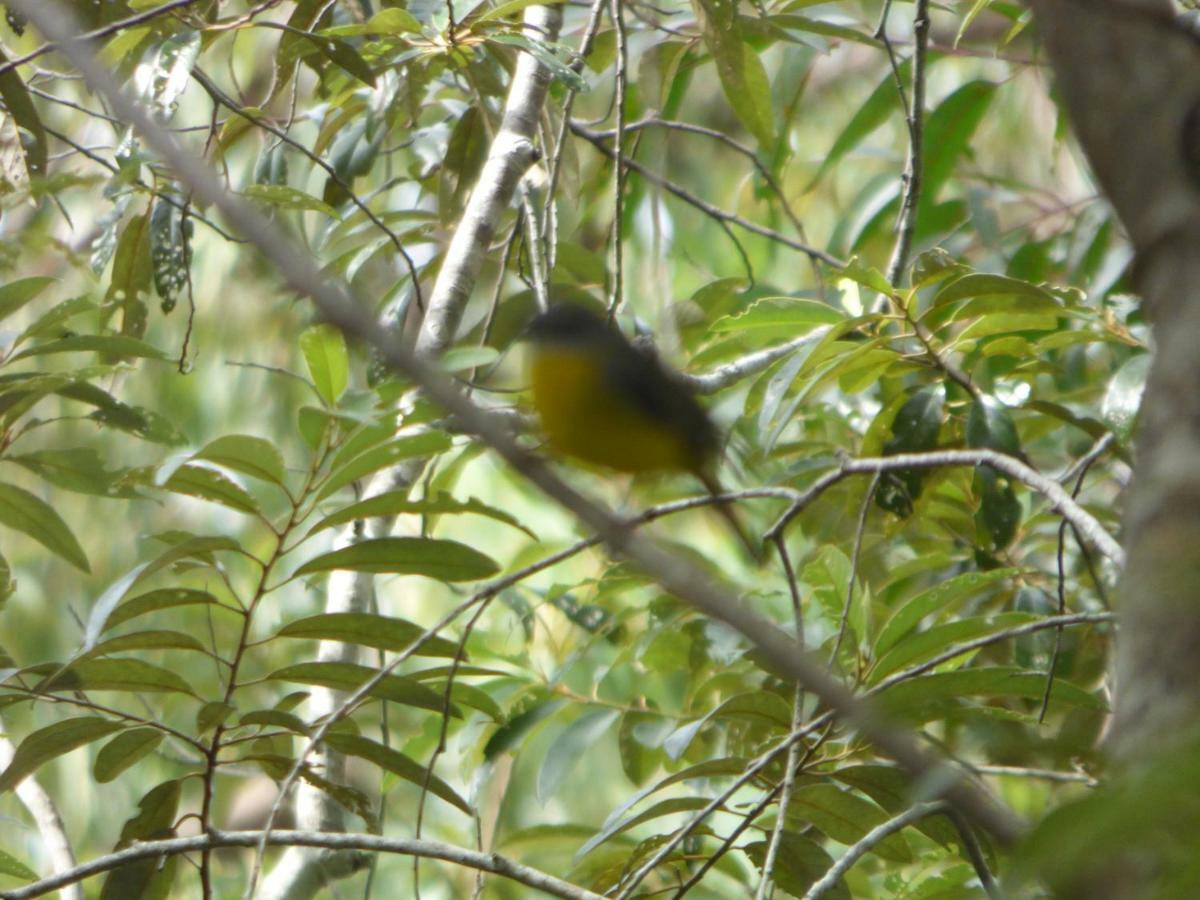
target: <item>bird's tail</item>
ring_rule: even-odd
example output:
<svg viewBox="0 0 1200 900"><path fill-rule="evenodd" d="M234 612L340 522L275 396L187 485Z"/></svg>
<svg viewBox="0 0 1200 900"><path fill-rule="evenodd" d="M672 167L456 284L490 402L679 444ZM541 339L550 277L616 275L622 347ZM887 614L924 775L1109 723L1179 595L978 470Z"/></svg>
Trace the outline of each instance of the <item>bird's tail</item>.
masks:
<svg viewBox="0 0 1200 900"><path fill-rule="evenodd" d="M717 511L724 517L756 563L763 564L765 557L764 547L761 542L752 540L731 502L717 502L716 507ZM722 486L712 473L697 470L696 475L710 494L716 497L724 493Z"/></svg>

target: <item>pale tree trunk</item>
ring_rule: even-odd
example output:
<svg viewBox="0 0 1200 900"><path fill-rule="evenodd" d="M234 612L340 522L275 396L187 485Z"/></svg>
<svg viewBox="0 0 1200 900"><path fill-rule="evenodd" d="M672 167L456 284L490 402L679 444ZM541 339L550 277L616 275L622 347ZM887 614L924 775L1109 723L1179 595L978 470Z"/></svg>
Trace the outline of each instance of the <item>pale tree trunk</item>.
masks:
<svg viewBox="0 0 1200 900"><path fill-rule="evenodd" d="M1136 252L1134 279L1154 332L1154 357L1145 390L1135 448L1135 475L1127 497L1123 539L1128 561L1120 588L1120 621L1115 670L1115 716L1107 745L1118 765L1117 783L1137 784L1133 780L1177 758L1181 740L1194 740L1200 717L1200 244L1200 43L1163 0L1029 0L1075 132L1100 183L1128 231ZM1172 874L1149 836L1157 830L1194 843L1196 836L1178 834L1171 809L1146 805L1146 821L1129 822L1132 851L1110 866L1097 864L1087 884L1077 883L1067 891L1075 897L1157 897L1151 879Z"/></svg>

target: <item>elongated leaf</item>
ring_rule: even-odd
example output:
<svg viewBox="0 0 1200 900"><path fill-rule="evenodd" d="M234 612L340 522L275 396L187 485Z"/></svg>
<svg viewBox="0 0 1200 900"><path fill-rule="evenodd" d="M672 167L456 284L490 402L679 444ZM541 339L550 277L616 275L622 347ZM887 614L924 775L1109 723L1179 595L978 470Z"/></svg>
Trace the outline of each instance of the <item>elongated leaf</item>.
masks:
<svg viewBox="0 0 1200 900"><path fill-rule="evenodd" d="M736 4L719 0L694 0L693 5L707 46L712 55L726 99L745 127L763 147L772 146L774 139L774 124L770 101L770 88L764 69L753 48L744 41Z"/></svg>
<svg viewBox="0 0 1200 900"><path fill-rule="evenodd" d="M135 897L150 900L164 900L169 894L176 870L178 857L172 856L163 859L151 857L126 864L111 871L106 877L99 900L130 900ZM172 837L181 794L182 781L172 780L154 787L139 801L138 812L124 823L114 849L119 850L138 841L147 841Z"/></svg>
<svg viewBox="0 0 1200 900"><path fill-rule="evenodd" d="M0 775L0 793L10 790L48 761L89 743L98 740L124 728L122 723L95 716L84 716L57 722L34 731L22 740L17 748L9 765Z"/></svg>
<svg viewBox="0 0 1200 900"><path fill-rule="evenodd" d="M185 464L179 467L162 486L165 490L196 497L223 505L244 513L253 514L259 512L258 504L252 496L237 484L217 471L204 467Z"/></svg>
<svg viewBox="0 0 1200 900"><path fill-rule="evenodd" d="M324 499L339 490L375 472L406 459L433 455L449 449L451 445L450 437L446 433L438 431L425 431L400 437L381 446L375 447L349 460L330 475L318 494L318 499Z"/></svg>
<svg viewBox="0 0 1200 900"><path fill-rule="evenodd" d="M274 184L251 184L244 189L243 194L248 197L279 209L302 211L316 211L335 219L340 217L337 210L320 199L291 186Z"/></svg>
<svg viewBox="0 0 1200 900"><path fill-rule="evenodd" d="M600 709L586 712L570 724L553 742L543 757L536 781L536 794L540 802L545 803L553 796L560 785L586 753L617 720L620 714L618 710Z"/></svg>
<svg viewBox="0 0 1200 900"><path fill-rule="evenodd" d="M488 577L500 570L498 564L477 550L455 541L407 537L368 540L325 554L307 562L296 571L296 576L339 569L375 573L422 575L442 581L472 581Z"/></svg>
<svg viewBox="0 0 1200 900"><path fill-rule="evenodd" d="M0 850L0 874L30 882L37 879L37 874L15 857L4 850Z"/></svg>
<svg viewBox="0 0 1200 900"><path fill-rule="evenodd" d="M161 360L168 358L161 350L136 338L122 335L80 335L50 341L32 346L12 357L11 361L42 355L72 352L93 352L120 357L138 357Z"/></svg>
<svg viewBox="0 0 1200 900"><path fill-rule="evenodd" d="M323 662L312 662L285 667L269 675L269 679L321 686L346 691L354 691L376 674L374 670L364 666L345 663ZM444 699L442 695L408 677L396 675L388 675L370 691L370 696L406 705L438 712L443 711ZM452 706L451 714L458 718L462 715Z"/></svg>
<svg viewBox="0 0 1200 900"><path fill-rule="evenodd" d="M36 276L19 279L8 283L0 287L0 320L15 312L42 292L46 287L55 282L54 278L43 276Z"/></svg>
<svg viewBox="0 0 1200 900"><path fill-rule="evenodd" d="M868 831L886 821L890 817L873 803L829 784L810 784L796 788L787 809L788 820L811 825L836 841L849 845L857 843ZM897 862L911 862L912 854L903 838L899 834L891 836L873 847L873 851L886 859Z"/></svg>
<svg viewBox="0 0 1200 900"><path fill-rule="evenodd" d="M124 771L157 748L165 735L162 731L149 727L130 729L119 734L105 745L98 753L93 765L93 774L97 782L106 783L113 780Z"/></svg>
<svg viewBox="0 0 1200 900"><path fill-rule="evenodd" d="M780 835L780 847L773 875L776 884L793 896L800 897L833 866L833 859L819 844L786 828ZM764 863L768 841L763 840L746 845L741 849L760 868ZM843 879L839 879L832 888L821 895L832 900L851 900L851 894Z"/></svg>
<svg viewBox="0 0 1200 900"><path fill-rule="evenodd" d="M396 652L404 651L419 637L425 636L425 640L413 655L455 658L458 648L455 643L435 635L426 635L426 629L402 619L366 613L329 613L310 617L286 624L276 636L316 640L332 640Z"/></svg>
<svg viewBox="0 0 1200 900"><path fill-rule="evenodd" d="M174 692L192 695L193 689L184 678L175 672L141 660L132 658L102 658L98 659L85 659L71 664L63 670L53 674L34 689L39 692L53 691L98 690L142 692Z"/></svg>
<svg viewBox="0 0 1200 900"><path fill-rule="evenodd" d="M194 455L193 459L207 460L252 477L282 485L284 478L284 462L275 444L262 438L244 435L228 435L212 441Z"/></svg>
<svg viewBox="0 0 1200 900"><path fill-rule="evenodd" d="M1046 683L1045 673L1024 671L1016 667L996 666L922 675L897 684L878 695L883 708L907 721L921 722L940 715L944 703L957 703L970 696L987 697L1012 697L1040 701L1045 691ZM1056 678L1051 694L1051 700L1074 706L1101 710L1106 706L1101 699L1062 678Z"/></svg>
<svg viewBox="0 0 1200 900"><path fill-rule="evenodd" d="M1007 613L994 616L971 617L948 622L902 638L885 654L873 666L867 683L873 685L892 673L907 666L917 664L946 650L954 644L997 632L1031 621L1036 617L1022 613ZM951 662L945 663L947 667L964 665L971 657L968 653Z"/></svg>
<svg viewBox="0 0 1200 900"><path fill-rule="evenodd" d="M844 157L899 110L899 99L897 94L895 76L888 72L867 99L856 111L847 124L838 135L829 151L824 155L822 164L805 190L809 190L829 172ZM905 59L898 68L901 81L908 82L911 70L911 59Z"/></svg>
<svg viewBox="0 0 1200 900"><path fill-rule="evenodd" d="M104 622L101 630L107 630L133 618L160 610L189 605L217 604L216 598L208 592L184 588L167 588L151 591L131 598L112 611Z"/></svg>
<svg viewBox="0 0 1200 900"><path fill-rule="evenodd" d="M972 135L984 116L998 88L997 84L985 81L973 81L962 86L943 101L929 117L925 127L922 207L935 201L942 186L949 178L959 157L969 149Z"/></svg>
<svg viewBox="0 0 1200 900"><path fill-rule="evenodd" d="M1110 380L1102 402L1101 414L1105 422L1123 442L1128 441L1132 435L1150 367L1151 359L1150 354L1141 354L1130 359L1120 367Z"/></svg>
<svg viewBox="0 0 1200 900"><path fill-rule="evenodd" d="M118 636L101 642L87 652L87 657L98 657L120 652L149 649L177 649L204 652L204 645L193 635L171 630L149 630Z"/></svg>
<svg viewBox="0 0 1200 900"><path fill-rule="evenodd" d="M8 68L0 77L0 93L7 111L11 115L17 126L29 135L29 142L21 141L25 156L26 167L31 178L41 178L47 175L48 150L46 133L37 110L23 81L15 68ZM9 59L0 51L0 64L6 64Z"/></svg>
<svg viewBox="0 0 1200 900"><path fill-rule="evenodd" d="M0 523L27 535L84 572L90 572L89 562L82 548L65 522L48 504L28 491L8 484L0 483Z"/></svg>
<svg viewBox="0 0 1200 900"><path fill-rule="evenodd" d="M383 493L343 508L319 521L310 531L308 535L356 520L407 514L420 515L469 514L484 516L509 525L520 530L536 540L537 536L510 514L473 497L461 502L443 491L430 499L412 500L405 491Z"/></svg>
<svg viewBox="0 0 1200 900"><path fill-rule="evenodd" d="M150 234L150 213L145 213L134 217L127 223L118 240L113 262L111 281L105 296L106 304L121 311L122 317L120 329L121 334L129 338L141 338L145 333L147 325L147 306L145 296L151 292L153 281L153 265Z"/></svg>
<svg viewBox="0 0 1200 900"><path fill-rule="evenodd" d="M756 300L744 311L718 319L709 329L715 332L733 332L763 328L783 330L790 336L798 336L821 325L835 324L845 319L845 315L833 307L819 301L787 297L767 297Z"/></svg>
<svg viewBox="0 0 1200 900"><path fill-rule="evenodd" d="M1016 568L1002 568L984 572L969 572L956 576L922 592L897 609L881 629L874 648L876 657L882 656L923 619L936 612L942 612L997 584L1020 574L1021 570Z"/></svg>
<svg viewBox="0 0 1200 900"><path fill-rule="evenodd" d="M311 377L319 395L327 406L334 406L348 384L348 357L344 340L340 331L330 325L317 325L306 330L300 337L300 347L303 354Z"/></svg>
<svg viewBox="0 0 1200 900"><path fill-rule="evenodd" d="M469 815L473 814L472 808L442 779L435 774L429 774L423 766L401 753L376 741L357 735L335 733L327 736L325 741L332 749L367 760L411 783L424 787L428 778L428 791Z"/></svg>

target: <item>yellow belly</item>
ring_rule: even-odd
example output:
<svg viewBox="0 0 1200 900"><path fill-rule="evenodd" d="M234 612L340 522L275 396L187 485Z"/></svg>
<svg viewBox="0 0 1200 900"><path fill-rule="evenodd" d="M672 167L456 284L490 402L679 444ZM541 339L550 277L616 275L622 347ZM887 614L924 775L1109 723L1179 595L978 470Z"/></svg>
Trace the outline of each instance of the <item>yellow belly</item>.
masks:
<svg viewBox="0 0 1200 900"><path fill-rule="evenodd" d="M530 348L530 377L533 402L548 441L556 451L620 471L635 473L662 470L692 470L696 468L686 436L675 433L668 423L659 422L628 402L605 383L604 364L582 348L543 346Z"/></svg>

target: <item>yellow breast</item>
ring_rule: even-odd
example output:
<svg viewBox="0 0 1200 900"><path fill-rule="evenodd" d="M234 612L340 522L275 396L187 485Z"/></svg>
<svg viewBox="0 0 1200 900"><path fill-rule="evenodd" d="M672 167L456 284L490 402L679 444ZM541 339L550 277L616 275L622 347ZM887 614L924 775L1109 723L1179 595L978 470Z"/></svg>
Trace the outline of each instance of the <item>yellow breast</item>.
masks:
<svg viewBox="0 0 1200 900"><path fill-rule="evenodd" d="M670 423L656 421L614 389L605 374L605 361L600 355L578 346L545 344L530 348L529 370L533 402L549 444L559 452L620 471L635 473L659 470L690 470L696 468L686 436Z"/></svg>

